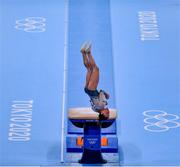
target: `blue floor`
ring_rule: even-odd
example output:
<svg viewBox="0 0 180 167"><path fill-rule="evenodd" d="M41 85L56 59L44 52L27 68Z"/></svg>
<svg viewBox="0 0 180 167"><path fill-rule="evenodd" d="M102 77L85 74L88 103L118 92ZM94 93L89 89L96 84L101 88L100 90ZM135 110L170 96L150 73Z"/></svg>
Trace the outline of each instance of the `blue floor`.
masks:
<svg viewBox="0 0 180 167"><path fill-rule="evenodd" d="M88 40L93 42L92 51L95 59L100 69L100 83L98 88L107 90L111 95L109 106L118 110L117 129L119 144L119 165L154 165L158 166L169 165L180 165L180 121L179 117L180 101L180 38L179 34L180 16L180 0L150 0L143 2L136 0L76 0L62 1L54 0L22 1L0 0L0 111L0 165L33 165L40 166L66 165L66 148L65 144L67 117L67 108L72 107L89 107L89 99L83 91L86 71L83 65L79 49L83 41ZM159 36L147 37L142 41L142 33L154 33L155 29ZM151 13L140 21L139 13ZM151 31L147 28L142 32L141 26L150 26L154 26ZM65 120L61 119L65 110ZM18 132L20 126L25 130ZM147 18L152 17L147 24ZM18 133L13 132L13 126Z"/></svg>
<svg viewBox="0 0 180 167"><path fill-rule="evenodd" d="M128 165L180 165L180 128L169 129L168 131L156 133L158 132L149 132L142 127L146 125L143 121L144 117L142 113L147 110L161 110L169 114L173 114L179 116L180 102L180 61L179 48L180 44L179 37L179 31L178 26L180 22L179 16L180 9L179 7L180 1L152 1L137 3L130 0L128 1L111 1L112 30L113 38L114 64L115 71L116 99L117 108L119 109L120 125L121 126L120 131L119 141L121 152L121 164ZM158 23L160 36L160 40L150 40L144 41L140 40L140 36L138 18L138 11L155 11ZM166 119L172 119L171 115L166 115ZM166 126L172 126L171 122L167 122ZM152 119L152 122L156 123L157 119ZM159 112L151 112L151 114L156 114ZM157 128L153 127L156 130L163 130ZM175 120L180 123L180 120Z"/></svg>

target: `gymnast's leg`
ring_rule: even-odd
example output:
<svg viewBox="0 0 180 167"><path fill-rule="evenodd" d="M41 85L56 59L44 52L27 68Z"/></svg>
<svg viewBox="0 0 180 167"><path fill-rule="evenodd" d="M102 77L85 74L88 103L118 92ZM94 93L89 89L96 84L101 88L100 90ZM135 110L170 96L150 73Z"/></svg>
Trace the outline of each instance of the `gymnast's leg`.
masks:
<svg viewBox="0 0 180 167"><path fill-rule="evenodd" d="M93 55L92 57L91 51L87 52L86 54L89 59L89 63L91 71L90 77L88 83L87 88L90 90L96 90L99 82L99 69L94 60Z"/></svg>

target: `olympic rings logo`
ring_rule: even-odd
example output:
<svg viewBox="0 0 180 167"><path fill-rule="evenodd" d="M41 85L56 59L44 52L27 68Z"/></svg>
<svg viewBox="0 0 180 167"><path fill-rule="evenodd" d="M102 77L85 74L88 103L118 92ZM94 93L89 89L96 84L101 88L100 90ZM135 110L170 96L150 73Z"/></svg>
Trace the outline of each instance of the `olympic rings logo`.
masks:
<svg viewBox="0 0 180 167"><path fill-rule="evenodd" d="M45 29L46 23L45 25L46 19L42 17L29 17L24 19L18 20L16 20L16 23L15 28L19 30L22 30L26 32L36 33L39 32L43 32L47 29Z"/></svg>
<svg viewBox="0 0 180 167"><path fill-rule="evenodd" d="M93 145L94 144L97 142L93 141L89 141L89 144Z"/></svg>
<svg viewBox="0 0 180 167"><path fill-rule="evenodd" d="M177 115L172 114L168 114L168 113L162 110L146 110L148 111L144 111L143 114L146 118L144 119L144 123L146 123L146 125L144 127L145 130L152 132L165 132L171 129L180 127L179 116Z"/></svg>
<svg viewBox="0 0 180 167"><path fill-rule="evenodd" d="M89 144L93 145L97 142L97 138L90 138L88 139L87 139L89 143Z"/></svg>

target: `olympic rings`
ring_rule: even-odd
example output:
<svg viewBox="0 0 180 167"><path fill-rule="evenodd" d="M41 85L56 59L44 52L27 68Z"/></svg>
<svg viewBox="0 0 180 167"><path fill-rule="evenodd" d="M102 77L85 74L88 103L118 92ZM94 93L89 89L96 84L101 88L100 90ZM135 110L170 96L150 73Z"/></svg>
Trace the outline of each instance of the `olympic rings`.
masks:
<svg viewBox="0 0 180 167"><path fill-rule="evenodd" d="M43 32L47 29L45 29L46 23L45 25L46 19L42 17L29 17L24 19L18 20L16 20L16 24L15 28L19 30L22 30L26 32Z"/></svg>
<svg viewBox="0 0 180 167"><path fill-rule="evenodd" d="M164 132L169 130L173 128L177 128L180 127L180 122L176 121L179 120L179 116L174 114L169 114L166 112L162 110L147 110L143 112L143 114L146 118L144 119L144 123L148 124L144 126L144 129L151 132Z"/></svg>

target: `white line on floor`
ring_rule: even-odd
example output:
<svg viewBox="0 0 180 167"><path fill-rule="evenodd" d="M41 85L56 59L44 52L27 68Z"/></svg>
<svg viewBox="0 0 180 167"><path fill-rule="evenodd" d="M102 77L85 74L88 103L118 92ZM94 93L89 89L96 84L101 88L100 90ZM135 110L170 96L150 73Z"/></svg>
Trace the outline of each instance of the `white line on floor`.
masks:
<svg viewBox="0 0 180 167"><path fill-rule="evenodd" d="M64 136L65 130L64 126L65 122L65 114L66 110L65 112L66 106L65 108L66 104L66 94L67 78L67 67L68 51L68 46L67 48L68 42L68 4L69 4L68 0L65 0L65 18L64 22L65 26L64 29L65 27L64 45L64 66L63 83L63 92L62 109L62 115L61 115L62 117L61 128L62 126L61 131L61 161L63 164L64 160Z"/></svg>

